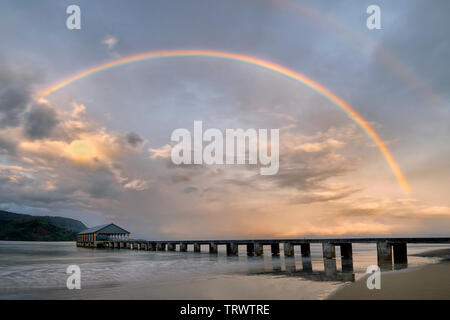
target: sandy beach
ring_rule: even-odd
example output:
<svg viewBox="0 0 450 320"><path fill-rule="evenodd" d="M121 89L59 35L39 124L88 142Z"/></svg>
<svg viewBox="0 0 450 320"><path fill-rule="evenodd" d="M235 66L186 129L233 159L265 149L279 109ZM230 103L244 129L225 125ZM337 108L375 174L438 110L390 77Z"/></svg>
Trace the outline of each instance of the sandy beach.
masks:
<svg viewBox="0 0 450 320"><path fill-rule="evenodd" d="M418 256L427 257L439 257L443 260L439 263L398 271L381 273L381 289L377 290L369 290L366 285L368 275L360 279L356 282L349 285L344 285L331 294L327 299L340 300L369 300L373 299L378 300L397 300L395 299L408 300L420 299L429 300L446 300L450 299L450 249L443 249L425 252L418 254Z"/></svg>

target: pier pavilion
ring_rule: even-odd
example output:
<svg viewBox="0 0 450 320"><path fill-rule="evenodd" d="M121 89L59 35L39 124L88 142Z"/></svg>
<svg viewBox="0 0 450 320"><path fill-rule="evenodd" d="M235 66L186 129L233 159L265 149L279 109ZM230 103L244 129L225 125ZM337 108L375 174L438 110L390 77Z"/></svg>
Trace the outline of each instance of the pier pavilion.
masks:
<svg viewBox="0 0 450 320"><path fill-rule="evenodd" d="M84 247L103 247L105 242L114 242L118 243L122 240L124 242L130 240L130 232L112 223L108 224L102 225L87 229L77 234L77 246Z"/></svg>

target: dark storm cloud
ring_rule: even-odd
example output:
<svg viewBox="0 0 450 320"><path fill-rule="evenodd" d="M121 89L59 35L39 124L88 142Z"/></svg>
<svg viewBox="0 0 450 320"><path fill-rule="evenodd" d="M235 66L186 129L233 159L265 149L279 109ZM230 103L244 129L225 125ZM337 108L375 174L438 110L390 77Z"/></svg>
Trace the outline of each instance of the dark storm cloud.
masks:
<svg viewBox="0 0 450 320"><path fill-rule="evenodd" d="M132 147L136 147L142 144L143 143L143 139L137 134L133 132L129 132L126 136L126 140Z"/></svg>
<svg viewBox="0 0 450 320"><path fill-rule="evenodd" d="M21 70L1 64L0 67L0 128L7 127L13 127L20 124L21 116L26 109L31 99L30 86L32 82L31 76Z"/></svg>
<svg viewBox="0 0 450 320"><path fill-rule="evenodd" d="M0 136L0 154L13 154L15 151L15 143L6 138Z"/></svg>
<svg viewBox="0 0 450 320"><path fill-rule="evenodd" d="M72 198L73 192L77 189L71 188L66 188L62 190L57 189L53 190L43 190L42 185L42 181L20 173L5 169L1 169L0 172L0 204L12 204L32 206L40 206L44 205L47 206L56 203L67 203L71 202L76 203L76 198Z"/></svg>
<svg viewBox="0 0 450 320"><path fill-rule="evenodd" d="M120 193L121 187L112 171L106 167L98 170L93 174L89 171L80 170L77 168L72 168L63 162L61 162L59 167L53 167L52 172L59 172L58 176L48 175L45 170L29 172L5 168L0 168L0 204L12 204L29 206L60 207L68 208L73 207L87 206L94 201L101 199L114 199Z"/></svg>
<svg viewBox="0 0 450 320"><path fill-rule="evenodd" d="M102 168L101 170L96 171L96 174L92 176L83 183L81 185L82 191L83 191L93 198L113 198L118 195L120 191L120 187L114 174L110 169L106 168Z"/></svg>
<svg viewBox="0 0 450 320"><path fill-rule="evenodd" d="M183 193L189 194L190 193L197 192L198 190L198 188L194 186L188 186L190 187L186 187L183 191Z"/></svg>
<svg viewBox="0 0 450 320"><path fill-rule="evenodd" d="M43 104L39 104L32 107L32 108L25 116L24 129L27 136L29 138L32 140L36 139L40 139L48 137L52 133L53 129L57 126L58 122L57 114L55 110Z"/></svg>
<svg viewBox="0 0 450 320"><path fill-rule="evenodd" d="M310 167L306 168L286 168L280 169L279 173L268 178L277 183L278 187L293 188L303 191L310 191L319 189L323 189L322 184L329 178L342 176L351 171L347 168L342 166L334 166L336 167L322 168L314 168Z"/></svg>

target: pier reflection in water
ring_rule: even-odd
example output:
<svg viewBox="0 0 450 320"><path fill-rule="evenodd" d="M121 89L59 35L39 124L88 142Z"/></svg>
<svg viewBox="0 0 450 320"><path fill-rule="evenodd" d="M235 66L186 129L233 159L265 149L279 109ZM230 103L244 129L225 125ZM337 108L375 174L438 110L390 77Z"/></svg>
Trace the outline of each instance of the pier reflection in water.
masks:
<svg viewBox="0 0 450 320"><path fill-rule="evenodd" d="M353 265L351 260L347 259L341 259L342 266L339 271L337 267L337 258L323 258L323 270L314 270L311 257L302 257L299 265L294 257L289 257L282 259L278 256L272 256L265 260L261 257L248 257L248 263L247 275L267 275L293 277L299 277L307 280L316 281L328 281L351 282L355 282L355 274L353 271ZM230 259L237 259L235 258L227 258Z"/></svg>

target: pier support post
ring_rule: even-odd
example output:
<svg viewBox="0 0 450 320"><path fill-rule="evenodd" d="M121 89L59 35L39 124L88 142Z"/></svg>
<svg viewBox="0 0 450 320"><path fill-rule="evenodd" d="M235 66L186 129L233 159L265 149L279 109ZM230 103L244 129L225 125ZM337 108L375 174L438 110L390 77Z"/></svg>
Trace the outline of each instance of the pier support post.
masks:
<svg viewBox="0 0 450 320"><path fill-rule="evenodd" d="M217 244L213 242L212 241L209 245L209 253L212 254L217 254L218 252Z"/></svg>
<svg viewBox="0 0 450 320"><path fill-rule="evenodd" d="M283 244L284 249L284 253L285 257L293 257L294 255L294 245L291 243L287 242Z"/></svg>
<svg viewBox="0 0 450 320"><path fill-rule="evenodd" d="M255 250L255 248L254 243L247 243L246 248L247 246L247 256L254 256Z"/></svg>
<svg viewBox="0 0 450 320"><path fill-rule="evenodd" d="M336 276L337 272L336 259L326 258L322 260L324 260L324 271L326 276L330 278L332 278Z"/></svg>
<svg viewBox="0 0 450 320"><path fill-rule="evenodd" d="M235 243L230 242L232 243L226 243L226 249L227 255L231 256L232 255L238 255L238 245Z"/></svg>
<svg viewBox="0 0 450 320"><path fill-rule="evenodd" d="M301 244L301 253L302 257L310 257L311 255L311 253L310 244L308 243L304 244Z"/></svg>
<svg viewBox="0 0 450 320"><path fill-rule="evenodd" d="M289 274L294 274L296 270L296 266L295 259L291 258L285 260L286 272Z"/></svg>
<svg viewBox="0 0 450 320"><path fill-rule="evenodd" d="M279 243L275 243L271 244L271 250L272 256L278 256L280 251L280 247Z"/></svg>
<svg viewBox="0 0 450 320"><path fill-rule="evenodd" d="M302 265L303 271L308 272L312 272L312 263L311 256L305 256L307 255L303 256L302 257Z"/></svg>
<svg viewBox="0 0 450 320"><path fill-rule="evenodd" d="M278 256L272 256L272 270L274 273L278 273L282 271L280 257Z"/></svg>
<svg viewBox="0 0 450 320"><path fill-rule="evenodd" d="M199 243L195 243L193 244L194 250L194 252L201 252L201 245Z"/></svg>
<svg viewBox="0 0 450 320"><path fill-rule="evenodd" d="M157 243L157 250L160 251L165 251L165 243Z"/></svg>
<svg viewBox="0 0 450 320"><path fill-rule="evenodd" d="M187 252L187 244L185 243L180 243L180 252Z"/></svg>
<svg viewBox="0 0 450 320"><path fill-rule="evenodd" d="M344 244L340 244L341 257L342 256L344 258L352 258L352 244L350 243L346 243Z"/></svg>
<svg viewBox="0 0 450 320"><path fill-rule="evenodd" d="M168 251L175 251L175 244L173 243L168 243L167 248Z"/></svg>
<svg viewBox="0 0 450 320"><path fill-rule="evenodd" d="M156 251L157 250L157 246L156 243L150 243L150 250L152 251Z"/></svg>
<svg viewBox="0 0 450 320"><path fill-rule="evenodd" d="M396 243L392 245L393 250L394 262L394 269L399 269L406 268L408 263L407 254L407 244L405 243Z"/></svg>
<svg viewBox="0 0 450 320"><path fill-rule="evenodd" d="M340 244L341 257L341 261L342 271L345 272L353 272L353 267L352 248L352 244L350 243Z"/></svg>
<svg viewBox="0 0 450 320"><path fill-rule="evenodd" d="M390 243L386 242L377 242L377 260L378 264L382 270L392 270L392 247Z"/></svg>
<svg viewBox="0 0 450 320"><path fill-rule="evenodd" d="M263 245L261 243L257 242L255 242L254 245L255 254L256 256L260 256L263 255Z"/></svg>
<svg viewBox="0 0 450 320"><path fill-rule="evenodd" d="M323 244L322 242L323 252L323 258L329 258L327 259L334 258L335 258L336 254L335 253L335 245L331 243L325 242Z"/></svg>

